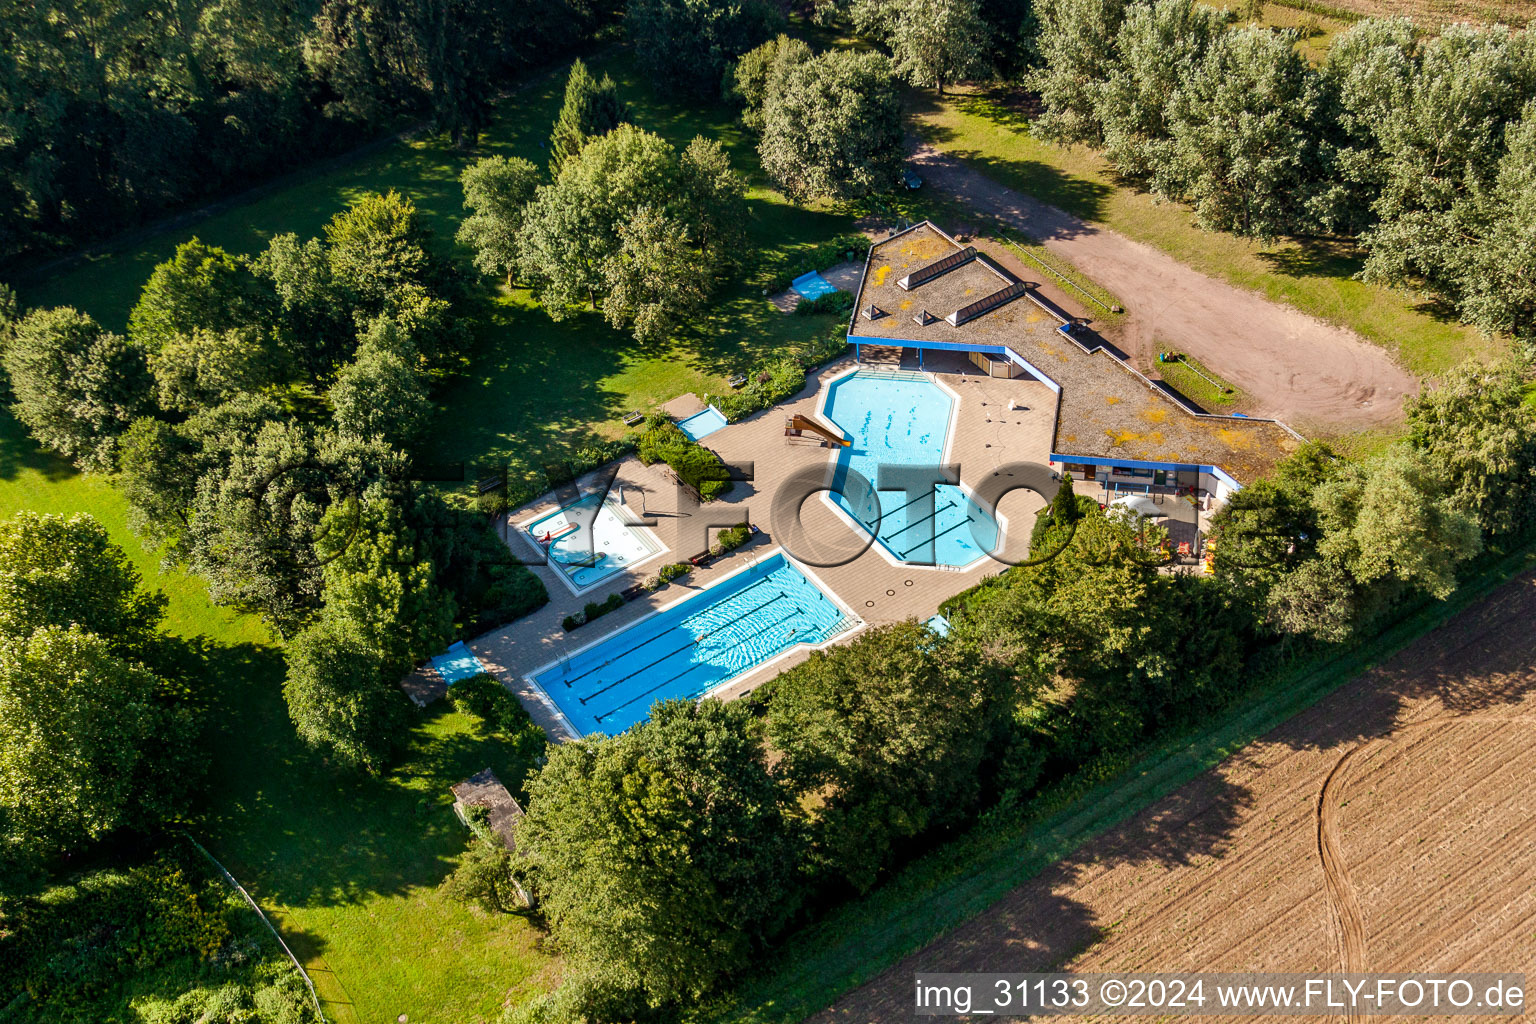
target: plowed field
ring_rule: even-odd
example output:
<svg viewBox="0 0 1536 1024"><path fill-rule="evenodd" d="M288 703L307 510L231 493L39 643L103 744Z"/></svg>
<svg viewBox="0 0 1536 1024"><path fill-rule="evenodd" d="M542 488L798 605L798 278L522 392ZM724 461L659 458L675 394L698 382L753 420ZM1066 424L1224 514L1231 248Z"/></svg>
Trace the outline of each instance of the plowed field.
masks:
<svg viewBox="0 0 1536 1024"><path fill-rule="evenodd" d="M842 999L817 1020L873 1022L913 1019L911 987L915 972L1007 970L1148 971L1523 971L1536 977L1536 628L1536 576L1521 577L1183 788L1015 890L993 907Z"/></svg>

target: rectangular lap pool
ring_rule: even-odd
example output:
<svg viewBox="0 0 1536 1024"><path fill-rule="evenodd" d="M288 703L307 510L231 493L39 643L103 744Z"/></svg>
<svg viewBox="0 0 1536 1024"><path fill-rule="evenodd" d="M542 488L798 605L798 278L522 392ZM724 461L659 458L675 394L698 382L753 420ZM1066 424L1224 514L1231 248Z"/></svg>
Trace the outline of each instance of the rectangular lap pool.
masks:
<svg viewBox="0 0 1536 1024"><path fill-rule="evenodd" d="M796 646L821 644L853 627L857 622L780 552L723 581L533 673L530 678L545 692L578 732L616 734L647 718L653 702L671 698L694 699Z"/></svg>
<svg viewBox="0 0 1536 1024"><path fill-rule="evenodd" d="M844 487L850 469L859 472L875 488L880 465L941 465L955 399L925 375L907 372L861 369L829 384L822 414L846 432L853 443L840 451L834 484L852 493L835 495L836 505L866 528L895 559L904 563L960 567L970 564L998 546L999 524L958 486L943 484L916 500L899 491L870 491L856 508L857 490Z"/></svg>
<svg viewBox="0 0 1536 1024"><path fill-rule="evenodd" d="M600 495L593 494L522 526L523 531L536 547L546 551L550 567L560 572L578 592L591 587L616 573L631 568L662 550L662 545L650 535L648 529L629 525L617 500L600 501Z"/></svg>

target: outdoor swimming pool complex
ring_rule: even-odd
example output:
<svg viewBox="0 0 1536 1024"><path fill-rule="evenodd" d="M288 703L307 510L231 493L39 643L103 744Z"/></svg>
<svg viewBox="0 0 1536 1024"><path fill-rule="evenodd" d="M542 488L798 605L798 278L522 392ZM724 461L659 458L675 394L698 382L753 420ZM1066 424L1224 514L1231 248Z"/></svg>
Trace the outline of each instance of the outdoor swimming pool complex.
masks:
<svg viewBox="0 0 1536 1024"><path fill-rule="evenodd" d="M926 376L903 371L861 370L830 383L822 414L851 436L852 445L840 451L834 483L845 488L849 468L863 474L873 488L879 484L879 465L941 465L955 399ZM839 507L864 526L895 559L906 563L960 567L969 564L997 546L999 528L994 518L974 503L957 485L939 484L931 494L915 498L902 491L875 491L860 501L858 493L832 496Z"/></svg>
<svg viewBox="0 0 1536 1024"><path fill-rule="evenodd" d="M537 670L532 677L578 732L617 734L648 717L653 702L669 698L696 699L725 682L799 645L818 645L851 628L857 622L780 552L575 654Z"/></svg>
<svg viewBox="0 0 1536 1024"><path fill-rule="evenodd" d="M601 500L601 495L593 494L525 525L523 530L536 547L547 550L548 564L563 574L579 592L650 557L661 549L661 545L643 528L628 525L617 500Z"/></svg>

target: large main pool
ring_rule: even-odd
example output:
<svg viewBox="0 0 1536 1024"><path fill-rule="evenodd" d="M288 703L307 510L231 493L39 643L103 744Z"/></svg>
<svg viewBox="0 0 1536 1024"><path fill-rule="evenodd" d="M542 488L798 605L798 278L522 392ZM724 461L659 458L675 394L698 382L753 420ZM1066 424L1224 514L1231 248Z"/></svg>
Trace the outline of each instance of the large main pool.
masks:
<svg viewBox="0 0 1536 1024"><path fill-rule="evenodd" d="M697 698L762 663L799 645L818 645L851 628L857 622L781 553L776 553L724 581L648 617L576 653L537 670L530 678L545 692L579 733L618 733L647 718L653 702L670 698Z"/></svg>
<svg viewBox="0 0 1536 1024"><path fill-rule="evenodd" d="M849 469L858 471L875 487L880 465L941 465L954 406L953 397L923 374L863 369L830 383L822 413L851 436L852 446L842 449L834 479L835 487L845 490ZM876 491L833 496L839 507L871 532L895 559L913 564L965 566L997 547L999 524L958 486L939 484L932 493L914 497L902 491Z"/></svg>

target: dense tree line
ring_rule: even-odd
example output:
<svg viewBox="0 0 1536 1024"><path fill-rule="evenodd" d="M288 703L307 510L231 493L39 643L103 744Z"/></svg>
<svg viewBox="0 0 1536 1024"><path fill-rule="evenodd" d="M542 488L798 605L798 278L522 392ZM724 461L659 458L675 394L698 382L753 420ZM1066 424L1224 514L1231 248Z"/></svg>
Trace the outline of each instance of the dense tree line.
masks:
<svg viewBox="0 0 1536 1024"><path fill-rule="evenodd" d="M287 698L300 736L346 764L381 771L400 740L403 698L394 685L413 663L462 634L472 634L523 614L547 600L542 585L475 516L411 485L408 450L420 441L432 415L431 386L457 358L466 336L459 316L463 298L453 272L408 199L389 193L366 195L332 218L318 239L279 235L255 258L240 257L192 239L154 270L128 320L127 336L117 336L71 308L35 310L8 326L0 352L14 395L13 411L39 441L90 471L117 472L134 528L148 545L206 580L213 601L260 613L289 640Z"/></svg>
<svg viewBox="0 0 1536 1024"><path fill-rule="evenodd" d="M400 119L426 113L457 142L472 143L486 124L491 98L501 85L587 40L611 16L611 6L586 0L526 0L508 8L476 0L320 0L312 2L79 3L13 6L0 23L0 108L5 111L0 140L0 260L31 249L60 247L122 228L214 191L260 180L308 158L357 144Z"/></svg>
<svg viewBox="0 0 1536 1024"><path fill-rule="evenodd" d="M1119 173L1169 198L1190 202L1204 226L1265 239L1281 235L1347 234L1356 237L1366 253L1365 279L1390 283L1424 281L1454 303L1463 318L1487 330L1536 336L1536 213L1530 185L1536 178L1536 33L1453 24L1430 36L1405 19L1364 19L1336 37L1321 65L1314 68L1295 50L1292 33L1258 27L1228 28L1227 15L1189 0L1044 0L1039 6L1039 64L1025 79L1047 108L1033 128L1046 138L1101 147Z"/></svg>
<svg viewBox="0 0 1536 1024"><path fill-rule="evenodd" d="M1485 547L1504 550L1536 529L1536 411L1524 401L1526 367L1465 365L1410 403L1408 438L1363 462L1343 459L1311 443L1232 499L1215 520L1218 558L1214 576L1166 571L1164 531L1073 493L1070 476L1038 519L1030 543L1037 563L1008 569L946 605L952 628L943 639L915 622L875 627L786 671L746 701L658 704L651 720L616 738L592 737L551 750L549 764L532 778L515 868L545 901L551 927L575 970L569 984L552 998L510 1011L507 1021L657 1021L714 996L786 930L877 884L912 857L958 835L990 810L1025 811L1044 786L1117 766L1151 737L1208 720L1255 678L1292 657L1368 636L1405 605L1448 596L1463 565Z"/></svg>

